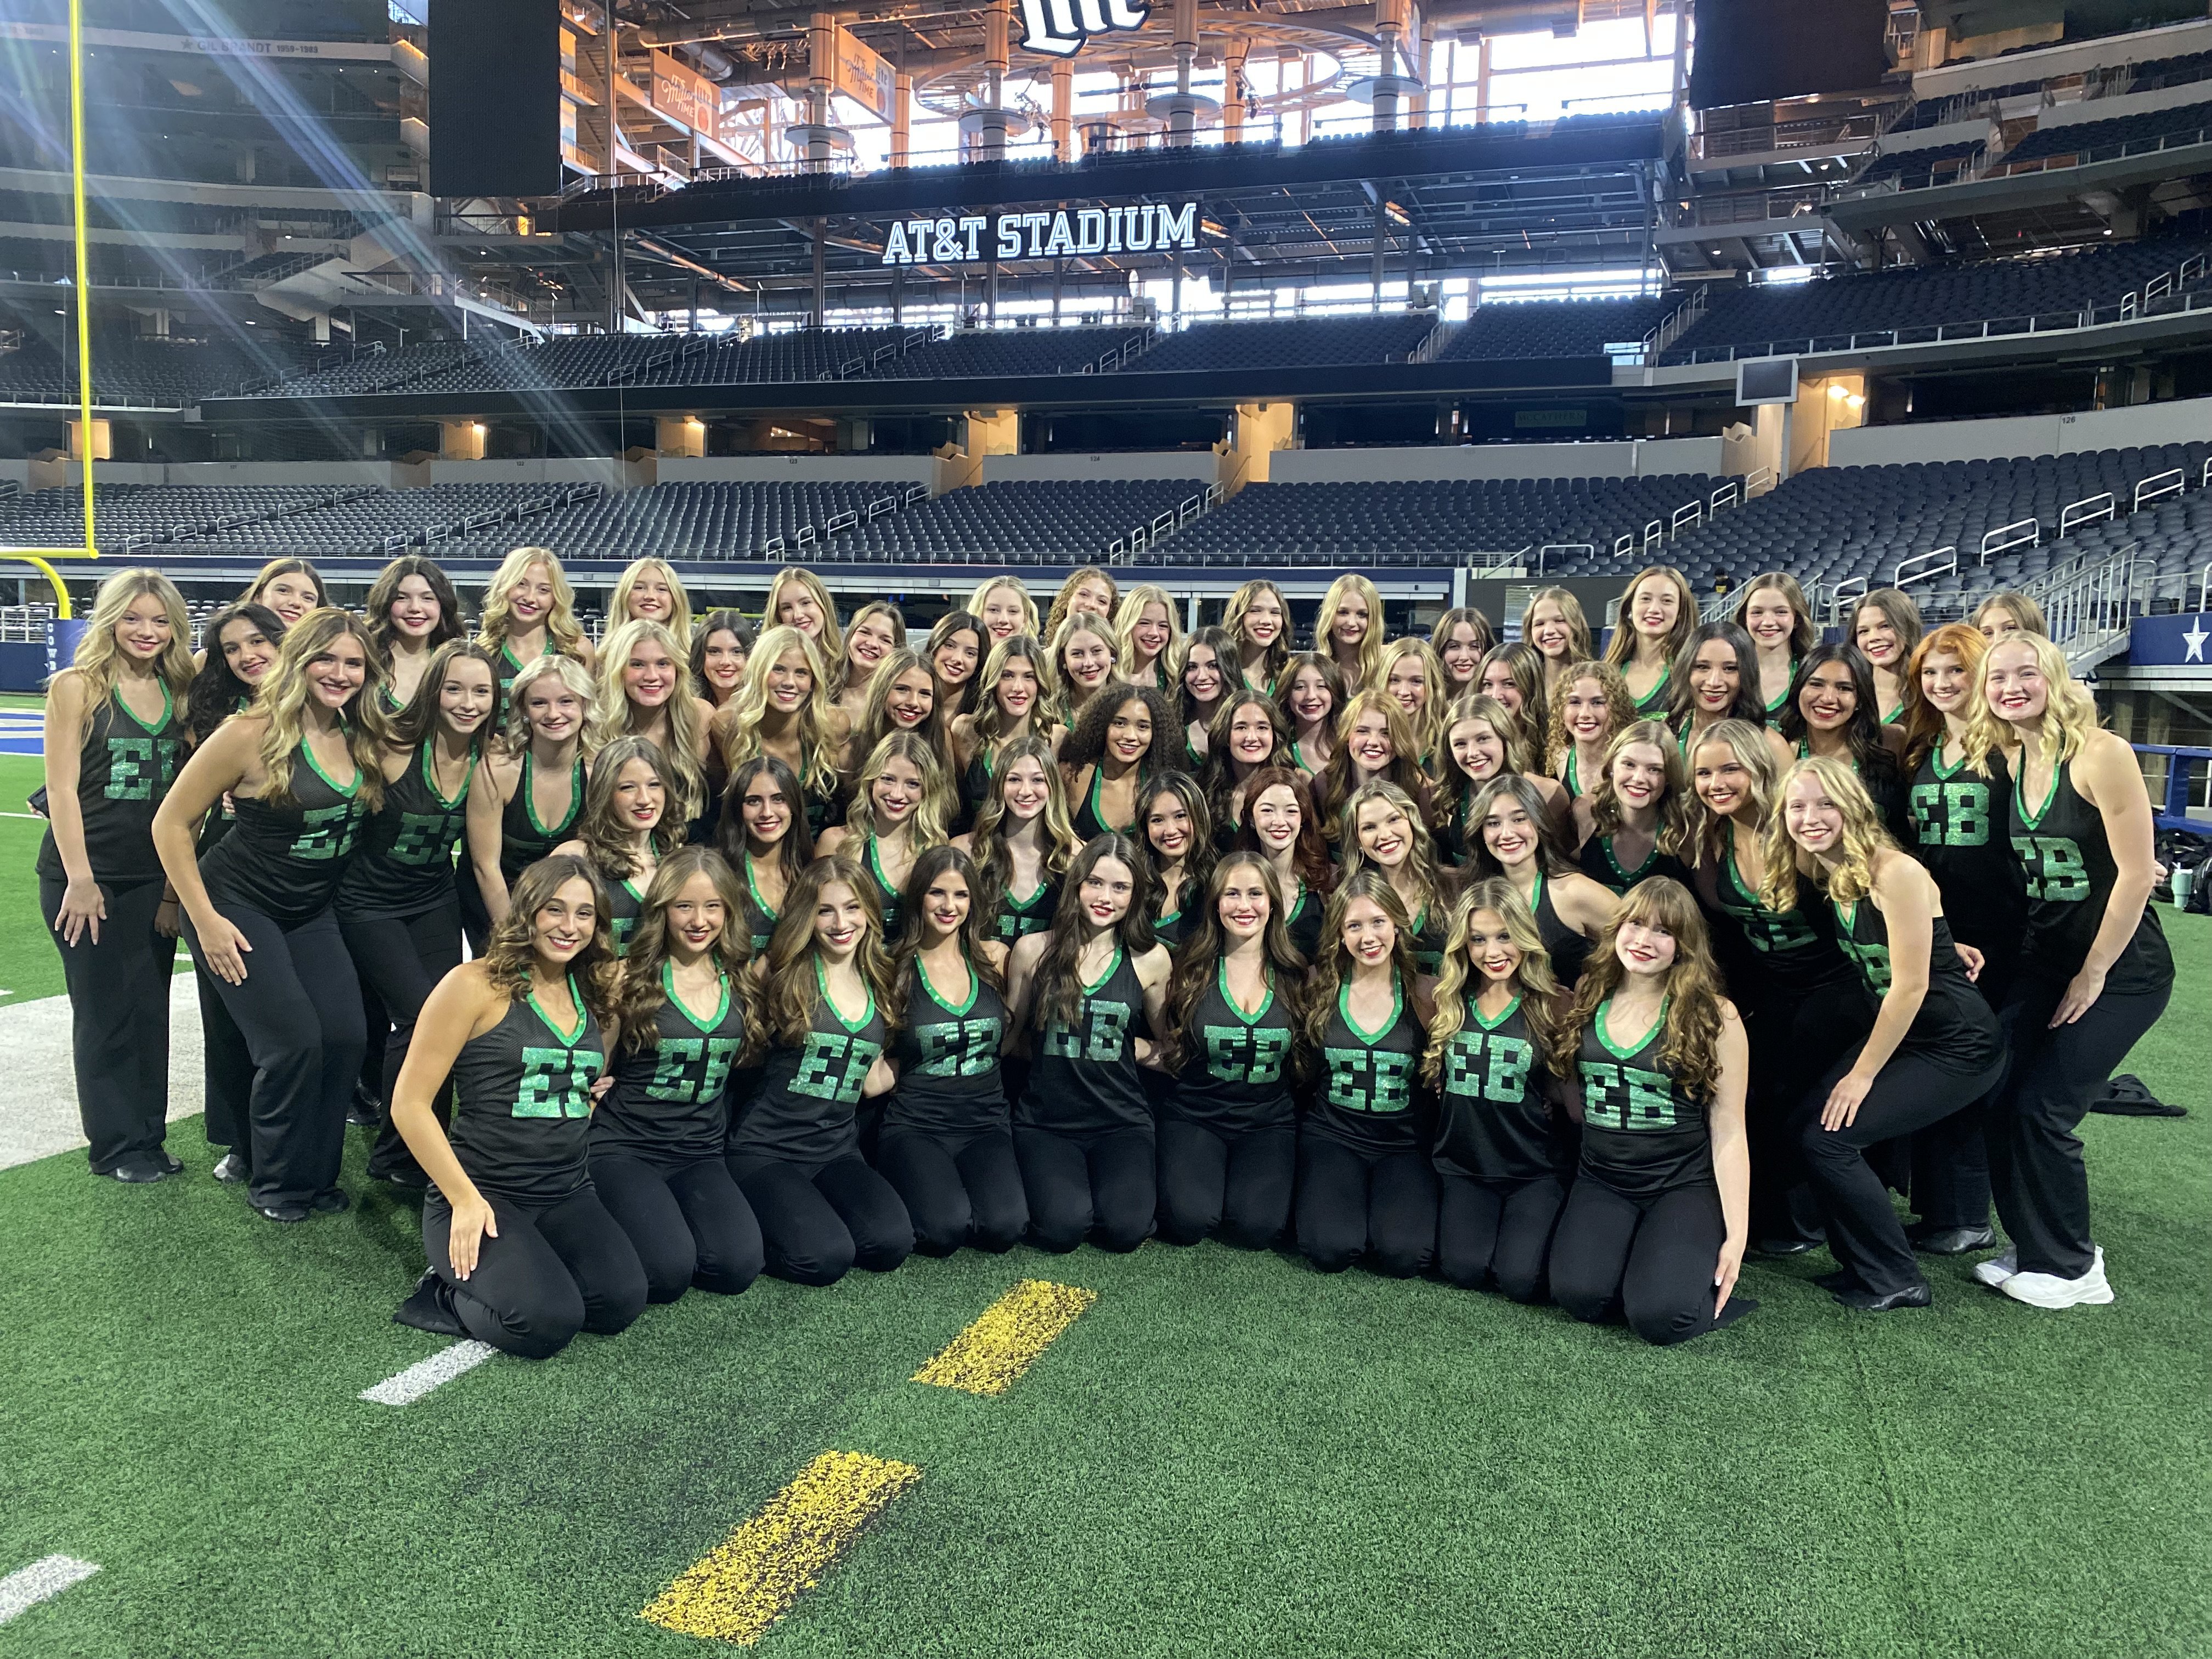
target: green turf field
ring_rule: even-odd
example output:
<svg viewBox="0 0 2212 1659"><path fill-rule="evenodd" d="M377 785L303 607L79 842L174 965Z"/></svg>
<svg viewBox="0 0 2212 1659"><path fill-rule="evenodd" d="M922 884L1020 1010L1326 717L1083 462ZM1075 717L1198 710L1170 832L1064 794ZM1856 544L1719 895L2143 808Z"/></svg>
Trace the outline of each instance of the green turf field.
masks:
<svg viewBox="0 0 2212 1659"><path fill-rule="evenodd" d="M91 1181L76 1153L0 1173L0 1310L8 1383L0 1422L0 1572L61 1553L102 1571L0 1629L0 1655L685 1656L717 1646L643 1622L639 1611L823 1450L902 1460L923 1472L761 1645L785 1656L2187 1656L2212 1652L2212 1481L2205 1288L2212 1248L2212 1102L2204 1085L2212 923L2169 914L2185 992L2130 1064L2194 1114L2184 1121L2092 1117L2084 1129L2117 1304L2045 1315L1968 1285L1963 1261L1935 1264L1936 1309L1874 1318L1848 1313L1808 1284L1826 1255L1745 1272L1762 1310L1735 1328L1674 1352L1437 1284L1316 1275L1291 1259L1218 1248L954 1258L812 1291L764 1280L734 1300L698 1294L539 1366L496 1358L404 1409L356 1397L442 1345L387 1322L422 1263L412 1212L375 1194L348 1216L278 1229L210 1181L194 1121L178 1128L191 1178L140 1191ZM981 1398L908 1380L963 1326L1023 1277L1090 1288L1097 1298L1007 1394Z"/></svg>

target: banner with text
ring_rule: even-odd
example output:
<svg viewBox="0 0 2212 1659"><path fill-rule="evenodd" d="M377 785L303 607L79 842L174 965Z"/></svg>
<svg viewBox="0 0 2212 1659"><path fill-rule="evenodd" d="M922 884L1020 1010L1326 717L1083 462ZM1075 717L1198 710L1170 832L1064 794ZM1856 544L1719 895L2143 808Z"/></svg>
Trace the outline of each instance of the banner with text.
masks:
<svg viewBox="0 0 2212 1659"><path fill-rule="evenodd" d="M919 218L894 222L886 237L881 264L902 266L1041 259L1109 254L1163 253L1199 247L1200 224L1194 201L1174 205L1148 203L1128 206Z"/></svg>

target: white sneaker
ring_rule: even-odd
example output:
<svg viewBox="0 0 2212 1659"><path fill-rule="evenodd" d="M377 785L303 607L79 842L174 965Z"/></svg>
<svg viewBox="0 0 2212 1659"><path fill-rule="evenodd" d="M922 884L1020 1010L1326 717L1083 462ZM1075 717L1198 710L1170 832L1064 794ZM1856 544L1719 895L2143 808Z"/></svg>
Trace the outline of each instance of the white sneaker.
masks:
<svg viewBox="0 0 2212 1659"><path fill-rule="evenodd" d="M2098 1247L2089 1271L2071 1279L2039 1273L2014 1273L1999 1286L2005 1295L2033 1306L2053 1310L2083 1304L2106 1304L2115 1299L2105 1272L2103 1251Z"/></svg>
<svg viewBox="0 0 2212 1659"><path fill-rule="evenodd" d="M2002 1254L1976 1265L1971 1271L1971 1277L1978 1282L1990 1287L2000 1287L2018 1273L2017 1247L2007 1249Z"/></svg>

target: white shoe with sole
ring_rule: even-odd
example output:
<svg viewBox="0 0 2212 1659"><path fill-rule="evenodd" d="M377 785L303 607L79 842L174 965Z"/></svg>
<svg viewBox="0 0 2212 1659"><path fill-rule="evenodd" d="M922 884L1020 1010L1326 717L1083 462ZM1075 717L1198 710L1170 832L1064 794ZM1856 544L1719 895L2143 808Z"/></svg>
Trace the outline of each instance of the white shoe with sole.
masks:
<svg viewBox="0 0 2212 1659"><path fill-rule="evenodd" d="M2098 1247L2090 1270L2075 1279L2064 1279L2040 1273L2015 1273L1999 1286L2004 1294L2029 1305L2054 1310L2084 1304L2106 1304L2116 1299L2105 1272L2103 1250Z"/></svg>
<svg viewBox="0 0 2212 1659"><path fill-rule="evenodd" d="M1991 1287L2001 1287L2018 1273L2017 1248L2008 1248L2002 1254L1976 1265L1971 1271L1971 1277L1980 1284Z"/></svg>

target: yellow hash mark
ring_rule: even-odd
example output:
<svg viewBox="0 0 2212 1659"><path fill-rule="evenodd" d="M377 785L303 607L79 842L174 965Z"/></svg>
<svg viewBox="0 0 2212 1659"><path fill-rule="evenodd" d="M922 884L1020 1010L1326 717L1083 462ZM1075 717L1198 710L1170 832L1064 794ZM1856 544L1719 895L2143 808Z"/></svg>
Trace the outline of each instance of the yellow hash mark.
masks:
<svg viewBox="0 0 2212 1659"><path fill-rule="evenodd" d="M986 1395L1004 1394L1055 1339L1097 1297L1094 1291L1027 1279L1006 1293L917 1372L911 1380Z"/></svg>
<svg viewBox="0 0 2212 1659"><path fill-rule="evenodd" d="M918 1467L858 1453L823 1452L716 1548L676 1578L639 1616L674 1632L752 1647L788 1612L801 1593L817 1585L838 1555L897 1494L921 1478Z"/></svg>

